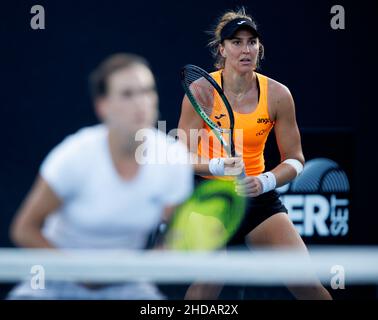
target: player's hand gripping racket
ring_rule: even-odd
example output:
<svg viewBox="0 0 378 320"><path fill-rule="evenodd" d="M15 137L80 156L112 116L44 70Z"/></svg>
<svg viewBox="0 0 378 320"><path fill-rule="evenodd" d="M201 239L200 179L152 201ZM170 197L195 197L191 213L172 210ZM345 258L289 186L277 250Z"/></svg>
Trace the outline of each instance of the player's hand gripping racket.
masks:
<svg viewBox="0 0 378 320"><path fill-rule="evenodd" d="M234 130L234 116L233 111L222 89L217 83L211 75L199 67L194 65L188 64L181 69L181 82L187 96L195 110L205 122L210 127L217 138L221 143L226 152L229 157L235 157ZM244 178L245 176L244 168L243 171L238 178ZM215 122L210 118L213 113L214 113Z"/></svg>

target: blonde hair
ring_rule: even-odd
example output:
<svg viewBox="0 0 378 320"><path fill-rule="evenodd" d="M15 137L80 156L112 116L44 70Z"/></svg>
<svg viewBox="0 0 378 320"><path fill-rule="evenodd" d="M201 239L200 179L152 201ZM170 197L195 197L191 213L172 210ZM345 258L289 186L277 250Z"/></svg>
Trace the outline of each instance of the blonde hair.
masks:
<svg viewBox="0 0 378 320"><path fill-rule="evenodd" d="M227 11L219 18L215 27L212 31L208 32L212 37L208 45L215 60L214 66L218 69L224 68L225 62L225 58L221 55L219 49L221 44L221 32L224 26L229 22L233 20L238 18L247 19L251 21L252 23L256 24L254 20L251 16L247 14L245 8L241 7L235 11L231 10ZM264 56L264 47L262 43L260 38L259 49L256 69L257 67L258 69Z"/></svg>

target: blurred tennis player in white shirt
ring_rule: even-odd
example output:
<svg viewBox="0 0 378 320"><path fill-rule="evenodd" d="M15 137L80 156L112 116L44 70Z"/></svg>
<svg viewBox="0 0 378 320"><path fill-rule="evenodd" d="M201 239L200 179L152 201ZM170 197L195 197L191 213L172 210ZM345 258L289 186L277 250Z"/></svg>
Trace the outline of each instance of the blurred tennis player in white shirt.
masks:
<svg viewBox="0 0 378 320"><path fill-rule="evenodd" d="M90 81L96 112L102 124L84 128L66 138L50 152L41 165L40 172L32 188L19 210L11 226L11 237L17 246L34 248L142 249L146 247L148 237L161 220L170 216L174 210L175 206L181 203L191 194L193 182L192 167L188 164L186 147L180 143L168 139L166 135L154 128L158 112L158 97L155 87L155 81L146 61L141 57L128 54L117 54L108 58L91 74ZM164 298L154 285L146 283L120 283L101 286L60 281L47 281L44 290L33 290L28 282L21 283L10 292L8 299L159 299ZM164 156L168 153L173 155L174 159Z"/></svg>

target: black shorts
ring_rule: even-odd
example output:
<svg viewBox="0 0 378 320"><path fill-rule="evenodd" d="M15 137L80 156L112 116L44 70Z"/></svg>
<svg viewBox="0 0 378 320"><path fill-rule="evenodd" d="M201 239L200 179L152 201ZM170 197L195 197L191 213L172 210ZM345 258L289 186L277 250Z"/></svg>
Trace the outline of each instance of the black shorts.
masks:
<svg viewBox="0 0 378 320"><path fill-rule="evenodd" d="M288 211L279 198L279 193L274 190L271 191L260 195L260 196L252 198L247 198L247 204L246 213L243 220L239 226L238 230L230 240L227 245L227 247L234 246L245 245L245 236L254 229L260 224L275 214L282 212L288 213ZM197 185L206 179L199 176L196 176L195 180Z"/></svg>

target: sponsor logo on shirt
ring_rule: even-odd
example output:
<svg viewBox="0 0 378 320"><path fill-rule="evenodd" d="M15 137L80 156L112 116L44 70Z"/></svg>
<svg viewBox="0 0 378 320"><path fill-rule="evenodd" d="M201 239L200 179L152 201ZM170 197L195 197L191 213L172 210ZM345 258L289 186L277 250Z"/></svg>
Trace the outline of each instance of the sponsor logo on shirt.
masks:
<svg viewBox="0 0 378 320"><path fill-rule="evenodd" d="M274 121L272 121L268 118L258 118L257 121L258 124L262 124L260 123L265 124L271 123Z"/></svg>

